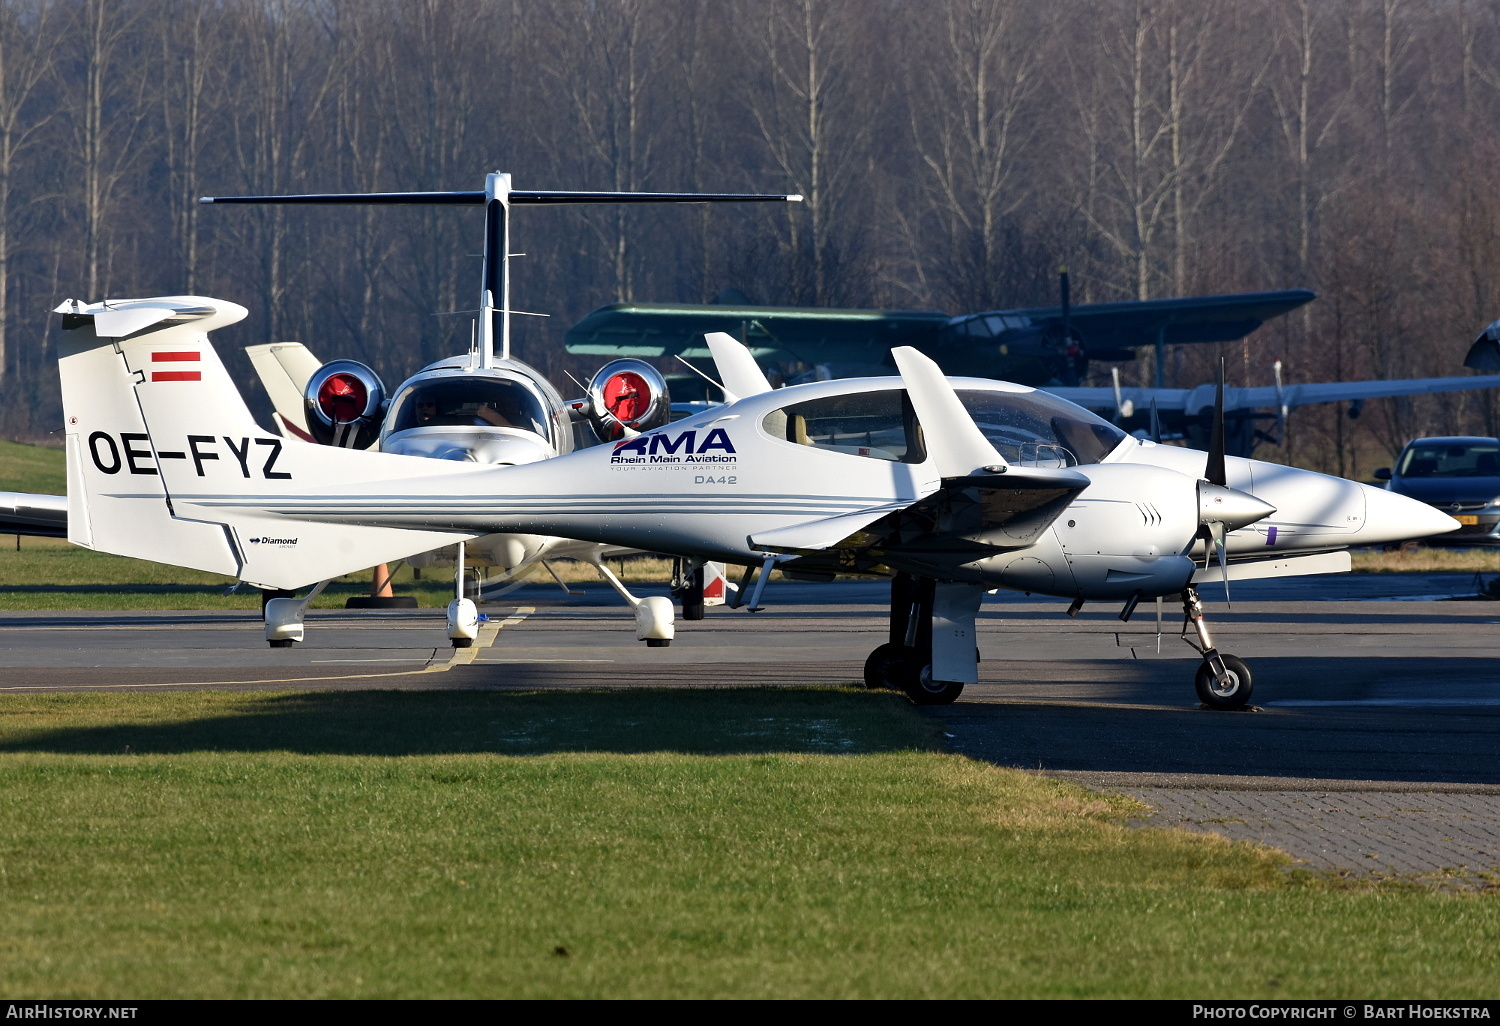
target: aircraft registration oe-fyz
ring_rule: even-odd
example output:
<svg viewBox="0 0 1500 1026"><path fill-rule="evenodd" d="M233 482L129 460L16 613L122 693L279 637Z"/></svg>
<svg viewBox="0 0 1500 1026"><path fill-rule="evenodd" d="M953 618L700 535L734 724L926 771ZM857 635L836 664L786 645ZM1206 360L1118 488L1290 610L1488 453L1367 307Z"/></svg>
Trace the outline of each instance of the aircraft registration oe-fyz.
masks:
<svg viewBox="0 0 1500 1026"><path fill-rule="evenodd" d="M239 305L197 297L173 297L65 314L60 344L71 539L92 548L226 574L265 588L294 589L410 553L500 531L554 535L749 566L740 592L756 608L771 568L818 580L846 572L891 578L890 638L866 660L866 683L899 688L919 704L949 703L978 676L975 620L984 592L999 587L1086 600L1123 601L1127 617L1141 599L1179 594L1204 658L1194 683L1206 706L1235 709L1249 700L1253 679L1244 661L1215 649L1196 588L1201 582L1349 570L1349 547L1396 542L1455 529L1458 522L1423 503L1346 480L1223 454L1221 433L1208 454L1139 440L1080 407L1024 386L984 379L947 379L931 360L907 346L893 351L899 376L823 381L773 390L747 350L726 334L708 338L729 402L652 431L534 463L496 467L305 444L272 435L256 425L207 336L246 315ZM463 616L466 598L455 598L448 617Z"/></svg>

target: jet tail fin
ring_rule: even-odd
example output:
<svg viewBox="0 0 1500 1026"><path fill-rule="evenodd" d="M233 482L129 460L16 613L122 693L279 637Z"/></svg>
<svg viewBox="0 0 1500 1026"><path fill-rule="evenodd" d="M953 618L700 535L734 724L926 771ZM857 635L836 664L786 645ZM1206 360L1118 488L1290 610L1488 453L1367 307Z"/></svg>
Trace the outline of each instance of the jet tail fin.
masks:
<svg viewBox="0 0 1500 1026"><path fill-rule="evenodd" d="M284 437L313 442L307 423L303 394L308 381L322 365L301 342L286 342L249 346L245 348L254 369L272 403L279 426Z"/></svg>

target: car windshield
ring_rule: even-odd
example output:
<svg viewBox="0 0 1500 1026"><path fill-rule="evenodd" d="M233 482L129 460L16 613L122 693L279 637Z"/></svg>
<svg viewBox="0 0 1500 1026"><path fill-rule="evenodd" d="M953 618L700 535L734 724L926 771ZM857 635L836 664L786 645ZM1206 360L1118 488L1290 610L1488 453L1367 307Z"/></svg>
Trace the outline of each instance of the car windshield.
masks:
<svg viewBox="0 0 1500 1026"><path fill-rule="evenodd" d="M546 437L546 418L540 401L532 391L518 382L467 378L457 380L419 383L404 391L396 400L396 407L390 419L392 433L422 427L470 426L512 428L528 431Z"/></svg>
<svg viewBox="0 0 1500 1026"><path fill-rule="evenodd" d="M1399 476L1410 478L1500 477L1500 442L1480 442L1482 443L1420 444L1409 447L1403 457L1397 471Z"/></svg>

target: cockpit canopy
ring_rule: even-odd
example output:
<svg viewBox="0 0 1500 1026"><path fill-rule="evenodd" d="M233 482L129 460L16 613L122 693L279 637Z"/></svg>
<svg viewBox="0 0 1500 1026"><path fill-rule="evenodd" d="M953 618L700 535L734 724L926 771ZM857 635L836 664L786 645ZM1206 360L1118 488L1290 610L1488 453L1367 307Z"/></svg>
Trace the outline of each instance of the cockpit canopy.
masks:
<svg viewBox="0 0 1500 1026"><path fill-rule="evenodd" d="M1042 392L995 391L958 388L957 394L983 434L1008 462L1016 465L1057 468L1099 462L1127 437L1124 431L1082 408ZM762 423L767 433L794 443L870 458L909 463L922 462L926 457L921 431L904 389L885 389L822 397L787 406L767 414Z"/></svg>
<svg viewBox="0 0 1500 1026"><path fill-rule="evenodd" d="M456 380L421 380L407 387L396 398L388 421L390 433L425 427L492 427L517 429L534 433L545 439L549 436L547 414L539 397L522 383L514 381L466 377Z"/></svg>
<svg viewBox="0 0 1500 1026"><path fill-rule="evenodd" d="M1123 430L1082 408L1044 392L1009 392L960 389L958 396L984 435L1008 462L1025 466L1059 467L1097 463L1117 447L1127 436Z"/></svg>

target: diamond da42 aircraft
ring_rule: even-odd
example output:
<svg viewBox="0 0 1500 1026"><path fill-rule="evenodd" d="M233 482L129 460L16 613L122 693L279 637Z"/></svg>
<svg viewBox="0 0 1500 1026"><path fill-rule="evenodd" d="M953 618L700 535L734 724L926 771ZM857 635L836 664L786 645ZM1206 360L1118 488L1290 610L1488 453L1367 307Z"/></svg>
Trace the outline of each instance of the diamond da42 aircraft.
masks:
<svg viewBox="0 0 1500 1026"><path fill-rule="evenodd" d="M65 315L60 344L71 538L92 548L226 574L265 588L297 588L419 551L501 531L567 537L760 568L749 602L755 608L771 568L824 580L842 572L891 578L890 637L866 661L867 683L902 688L916 703L948 703L977 678L975 618L985 591L999 587L1088 600L1121 601L1126 616L1142 598L1179 595L1204 657L1194 682L1202 702L1221 709L1242 706L1253 690L1248 666L1214 647L1196 587L1206 581L1348 570L1348 547L1396 542L1455 529L1457 522L1423 503L1343 479L1223 454L1221 434L1209 454L1140 440L1081 408L1025 386L983 379L947 379L931 360L907 346L893 351L899 376L818 382L772 390L747 350L725 334L709 338L729 403L636 436L518 466L486 466L289 442L257 426L209 341L208 332L243 318L243 307L199 296L120 303L107 313ZM472 601L456 597L448 618L473 617Z"/></svg>

